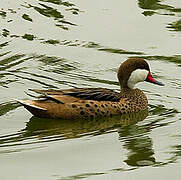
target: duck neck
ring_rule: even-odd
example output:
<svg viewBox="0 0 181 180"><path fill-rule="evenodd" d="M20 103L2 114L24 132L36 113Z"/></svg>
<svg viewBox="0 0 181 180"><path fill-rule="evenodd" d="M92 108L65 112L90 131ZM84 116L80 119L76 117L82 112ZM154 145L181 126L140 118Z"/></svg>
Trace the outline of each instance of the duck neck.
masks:
<svg viewBox="0 0 181 180"><path fill-rule="evenodd" d="M134 94L133 91L134 93L135 89L131 89L127 87L125 88L121 88L121 95L122 97L126 97L130 96Z"/></svg>

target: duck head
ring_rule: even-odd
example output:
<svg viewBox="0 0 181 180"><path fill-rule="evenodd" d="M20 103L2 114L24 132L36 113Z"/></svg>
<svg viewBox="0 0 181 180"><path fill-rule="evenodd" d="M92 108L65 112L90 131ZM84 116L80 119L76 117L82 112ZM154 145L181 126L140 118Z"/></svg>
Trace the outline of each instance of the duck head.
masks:
<svg viewBox="0 0 181 180"><path fill-rule="evenodd" d="M136 83L146 81L148 82L162 86L164 86L164 84L156 80L152 77L148 63L143 59L141 58L129 58L120 65L119 69L117 74L120 85L122 89L126 88L127 89L133 89Z"/></svg>

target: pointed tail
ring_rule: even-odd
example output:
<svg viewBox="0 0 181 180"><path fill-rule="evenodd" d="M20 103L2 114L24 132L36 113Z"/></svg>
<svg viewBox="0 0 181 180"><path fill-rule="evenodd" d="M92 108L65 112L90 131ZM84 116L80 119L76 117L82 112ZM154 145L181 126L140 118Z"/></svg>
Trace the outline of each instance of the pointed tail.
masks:
<svg viewBox="0 0 181 180"><path fill-rule="evenodd" d="M38 117L42 117L42 114L44 117L44 115L47 110L47 109L40 107L37 106L32 104L31 101L32 100L21 100L15 99L15 101L16 101L22 105L30 112L35 116Z"/></svg>

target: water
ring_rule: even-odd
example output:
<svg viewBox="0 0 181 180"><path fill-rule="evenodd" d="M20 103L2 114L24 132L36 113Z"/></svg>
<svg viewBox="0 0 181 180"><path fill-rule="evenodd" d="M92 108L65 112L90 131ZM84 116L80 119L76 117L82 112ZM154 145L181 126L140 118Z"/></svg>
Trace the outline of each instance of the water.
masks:
<svg viewBox="0 0 181 180"><path fill-rule="evenodd" d="M1 0L0 19L1 19L0 36L0 91L1 95L0 104L0 155L1 179L49 179L65 180L84 179L171 179L174 175L174 180L180 179L181 151L181 136L180 132L181 122L181 99L180 95L181 83L180 75L181 61L180 47L181 37L181 4L179 0L147 0L107 1L103 0L97 1L83 1L39 0L22 1L18 0L10 1ZM146 83L141 83L137 86L142 89L149 98L149 112L134 114L127 116L85 121L81 120L73 121L60 121L35 118L22 107L15 103L13 99L22 99L28 96L23 92L30 88L46 89L51 88L92 87L102 87L114 89L119 89L116 77L117 68L125 59L132 56L137 57L144 57L150 64L154 76L165 84L165 88Z"/></svg>

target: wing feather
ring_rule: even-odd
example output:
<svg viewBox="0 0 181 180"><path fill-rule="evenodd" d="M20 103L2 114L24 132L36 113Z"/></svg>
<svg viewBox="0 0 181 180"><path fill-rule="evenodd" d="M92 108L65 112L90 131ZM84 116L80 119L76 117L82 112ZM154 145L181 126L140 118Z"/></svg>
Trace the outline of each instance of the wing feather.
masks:
<svg viewBox="0 0 181 180"><path fill-rule="evenodd" d="M57 97L61 96L59 97L67 96L65 97L69 96L80 99L88 100L105 101L109 101L118 102L120 99L121 98L120 93L110 89L104 88L72 88L74 89L58 90L45 90L29 89L32 91L40 94L43 95L39 97L42 97L47 98L58 102L60 103L64 103L63 101L61 102L60 98Z"/></svg>

